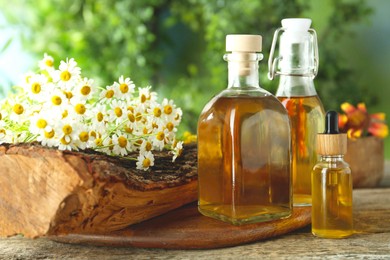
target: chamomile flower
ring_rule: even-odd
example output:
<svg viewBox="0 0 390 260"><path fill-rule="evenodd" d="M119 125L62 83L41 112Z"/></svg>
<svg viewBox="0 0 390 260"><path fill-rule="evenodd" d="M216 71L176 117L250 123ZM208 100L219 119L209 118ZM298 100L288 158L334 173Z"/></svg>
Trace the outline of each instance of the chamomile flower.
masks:
<svg viewBox="0 0 390 260"><path fill-rule="evenodd" d="M74 97L70 100L70 104L68 108L68 112L71 113L71 117L73 118L77 118L77 120L81 121L85 119L85 115L87 111L87 109L86 100L79 97Z"/></svg>
<svg viewBox="0 0 390 260"><path fill-rule="evenodd" d="M154 138L155 137L152 141L153 142L153 146L157 148L161 151L164 147L167 141L168 141L168 137L169 133L167 129L158 129L160 130L156 131Z"/></svg>
<svg viewBox="0 0 390 260"><path fill-rule="evenodd" d="M77 147L75 144L76 139L77 141L78 135L78 129L80 129L80 124L82 123L78 121L73 118L67 117L67 118L60 120L54 129L55 133L57 133L57 137L59 141L58 144L58 148L61 150L69 150L76 149L77 151Z"/></svg>
<svg viewBox="0 0 390 260"><path fill-rule="evenodd" d="M154 158L153 154L149 151L148 152L142 153L141 152L137 158L137 164L136 162L137 169L146 171L147 169L148 171L149 167L154 166Z"/></svg>
<svg viewBox="0 0 390 260"><path fill-rule="evenodd" d="M52 85L48 87L52 90L46 94L46 102L44 103L44 107L49 109L50 108L54 109L58 110L57 109L68 105L68 100L64 92L60 89L55 87L54 83L53 85Z"/></svg>
<svg viewBox="0 0 390 260"><path fill-rule="evenodd" d="M111 108L108 112L109 118L110 121L115 122L116 125L122 124L126 117L125 110L126 112L126 105L123 101L117 100L113 100L111 103Z"/></svg>
<svg viewBox="0 0 390 260"><path fill-rule="evenodd" d="M116 98L115 93L116 95L117 83L112 84L114 85L106 86L106 89L101 92L99 96L101 102L109 103Z"/></svg>
<svg viewBox="0 0 390 260"><path fill-rule="evenodd" d="M175 107L176 108L173 102L173 100L169 100L165 98L164 99L162 103L163 111L163 117L169 121L174 119L177 115L176 111Z"/></svg>
<svg viewBox="0 0 390 260"><path fill-rule="evenodd" d="M106 125L107 121L108 123L109 117L107 111L106 106L101 104L97 104L93 106L92 105L91 109L88 109L85 116L91 120L92 129L105 129Z"/></svg>
<svg viewBox="0 0 390 260"><path fill-rule="evenodd" d="M39 61L40 72L36 74L30 72L25 78L22 87L16 88L19 93L10 95L8 99L0 102L0 143L12 143L37 141L44 145L62 150L74 150L91 148L111 155L128 156L132 153L139 152L137 159L137 168L145 170L154 165L153 151L161 150L165 147L170 148L174 161L181 152L182 143L176 141L175 135L182 116L182 111L176 107L172 100L165 99L162 103L157 102L157 93L151 91L151 87L138 88L136 92L134 83L127 77L122 76L110 86L103 90L93 87L93 80L81 76L81 70L73 58L62 61L57 71L54 67L54 59L45 53L43 60Z"/></svg>
<svg viewBox="0 0 390 260"><path fill-rule="evenodd" d="M116 85L119 90L118 92L117 90L118 95L117 95L119 99L124 99L128 100L132 98L132 94L134 93L135 87L134 83L132 82L130 78L124 78L123 74L119 79L118 82L118 84Z"/></svg>
<svg viewBox="0 0 390 260"><path fill-rule="evenodd" d="M3 127L5 126L0 126L0 144L7 143L9 143L9 134L7 134L7 130Z"/></svg>
<svg viewBox="0 0 390 260"><path fill-rule="evenodd" d="M138 88L139 95L138 99L139 103L139 107L143 108L145 111L147 107L148 107L150 102L152 102L156 101L157 95L157 93L153 92L150 91L151 87L149 85L148 87L142 88Z"/></svg>
<svg viewBox="0 0 390 260"><path fill-rule="evenodd" d="M45 110L35 114L31 117L30 122L30 124L29 129L32 134L40 134L46 132L51 132L53 123L50 115L47 110L46 112Z"/></svg>
<svg viewBox="0 0 390 260"><path fill-rule="evenodd" d="M144 139L146 140L142 140L142 143L139 149L140 153L151 152L153 148L153 144L152 143L149 139Z"/></svg>
<svg viewBox="0 0 390 260"><path fill-rule="evenodd" d="M91 142L90 141L90 136L88 127L85 125L80 125L79 129L77 129L77 137L75 141L76 145L81 149L85 149L90 146Z"/></svg>
<svg viewBox="0 0 390 260"><path fill-rule="evenodd" d="M29 77L28 83L27 81L25 85L24 84L25 89L30 96L35 99L39 101L43 101L45 97L44 92L45 85L46 85L48 80L46 76L41 74L34 74Z"/></svg>
<svg viewBox="0 0 390 260"><path fill-rule="evenodd" d="M183 150L183 143L184 142L181 141L177 142L172 152L173 154L172 162L173 162L178 158L176 157L180 156Z"/></svg>
<svg viewBox="0 0 390 260"><path fill-rule="evenodd" d="M85 78L81 80L80 81L77 85L75 92L79 98L84 99L88 99L92 97L94 93L94 88L93 86L94 80L92 79Z"/></svg>
<svg viewBox="0 0 390 260"><path fill-rule="evenodd" d="M113 148L112 152L115 154L124 156L127 155L130 150L131 152L131 143L128 139L128 136L125 134L118 132L115 134L114 134L112 138Z"/></svg>
<svg viewBox="0 0 390 260"><path fill-rule="evenodd" d="M9 103L11 110L10 116L9 116L11 120L19 124L21 124L26 121L26 119L28 116L28 110L29 106L27 105L25 101L16 99L11 99L10 101L9 99Z"/></svg>
<svg viewBox="0 0 390 260"><path fill-rule="evenodd" d="M100 151L109 155L112 155L113 153L113 149L114 147L112 138L109 136L105 136L100 140L102 140L102 144L99 148Z"/></svg>
<svg viewBox="0 0 390 260"><path fill-rule="evenodd" d="M59 68L60 69L53 74L55 82L57 83L59 87L63 88L68 91L73 89L74 85L78 81L80 77L81 69L77 66L77 62L72 58L70 59L66 59L66 61L61 61Z"/></svg>
<svg viewBox="0 0 390 260"><path fill-rule="evenodd" d="M50 147L56 146L56 145L58 142L59 141L55 138L56 134L53 128L50 129L46 127L44 131L42 133L41 131L38 137L37 136L37 140L39 143L40 141L42 145Z"/></svg>
<svg viewBox="0 0 390 260"><path fill-rule="evenodd" d="M38 65L40 69L40 70L45 71L50 71L54 70L54 58L46 53L44 53L44 55L43 59L39 61Z"/></svg>

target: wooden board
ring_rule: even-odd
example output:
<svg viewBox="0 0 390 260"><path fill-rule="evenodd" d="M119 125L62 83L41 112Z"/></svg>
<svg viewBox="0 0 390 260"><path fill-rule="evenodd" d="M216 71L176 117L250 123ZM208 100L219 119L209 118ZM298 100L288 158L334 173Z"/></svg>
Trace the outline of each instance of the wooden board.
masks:
<svg viewBox="0 0 390 260"><path fill-rule="evenodd" d="M291 217L286 219L240 226L235 226L210 218L203 216L198 212L196 204L192 203L163 215L141 223L130 226L125 229L100 235L76 234L49 236L50 239L60 242L103 246L124 247L159 248L180 249L198 249L217 248L233 246L248 243L282 235L305 226L311 223L311 207L299 207L295 208Z"/></svg>

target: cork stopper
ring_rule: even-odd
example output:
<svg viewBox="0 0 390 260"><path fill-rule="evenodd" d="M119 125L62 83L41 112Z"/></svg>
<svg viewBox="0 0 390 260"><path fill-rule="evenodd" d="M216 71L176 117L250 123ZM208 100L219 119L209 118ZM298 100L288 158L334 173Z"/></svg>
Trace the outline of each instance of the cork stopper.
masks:
<svg viewBox="0 0 390 260"><path fill-rule="evenodd" d="M321 155L344 155L347 151L347 134L339 133L338 124L338 116L337 112L333 111L328 111L325 118L325 133L317 135L317 153Z"/></svg>
<svg viewBox="0 0 390 260"><path fill-rule="evenodd" d="M258 35L252 35L236 34L226 35L226 51L229 52L261 52L262 50L262 36Z"/></svg>

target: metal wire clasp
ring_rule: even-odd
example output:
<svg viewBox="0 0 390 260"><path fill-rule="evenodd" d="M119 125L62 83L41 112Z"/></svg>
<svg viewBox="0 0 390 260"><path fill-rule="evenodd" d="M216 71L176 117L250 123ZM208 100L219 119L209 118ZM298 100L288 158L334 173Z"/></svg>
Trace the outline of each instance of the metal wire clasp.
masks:
<svg viewBox="0 0 390 260"><path fill-rule="evenodd" d="M284 57L279 57L273 58L274 56L275 48L279 35L279 33L285 31L285 28L281 27L276 30L274 34L268 61L268 77L271 81L272 80L274 79L275 75L280 75L301 76L310 76L310 75L304 74L300 74L284 73L277 71L277 67L279 63L283 58ZM317 40L317 35L315 30L310 28L308 31L311 34L312 38L313 45L314 59L314 66L311 74L312 76L316 77L318 73L319 61L318 45Z"/></svg>

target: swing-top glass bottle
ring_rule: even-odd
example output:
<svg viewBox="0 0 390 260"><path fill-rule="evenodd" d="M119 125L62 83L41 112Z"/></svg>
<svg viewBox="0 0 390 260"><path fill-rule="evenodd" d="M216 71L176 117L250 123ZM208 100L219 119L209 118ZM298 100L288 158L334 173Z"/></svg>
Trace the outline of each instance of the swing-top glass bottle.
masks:
<svg viewBox="0 0 390 260"><path fill-rule="evenodd" d="M323 124L325 112L322 104L316 92L313 80L317 74L319 61L316 32L310 28L311 20L307 19L292 18L282 20L282 27L275 31L268 64L270 70L268 75L271 80L276 76L280 76L280 79L276 95L288 111L291 120L292 154L293 190L293 200L294 206L307 206L311 205L311 170L317 161L316 146L316 134L323 131ZM274 55L276 43L278 39L280 33L279 56Z"/></svg>

